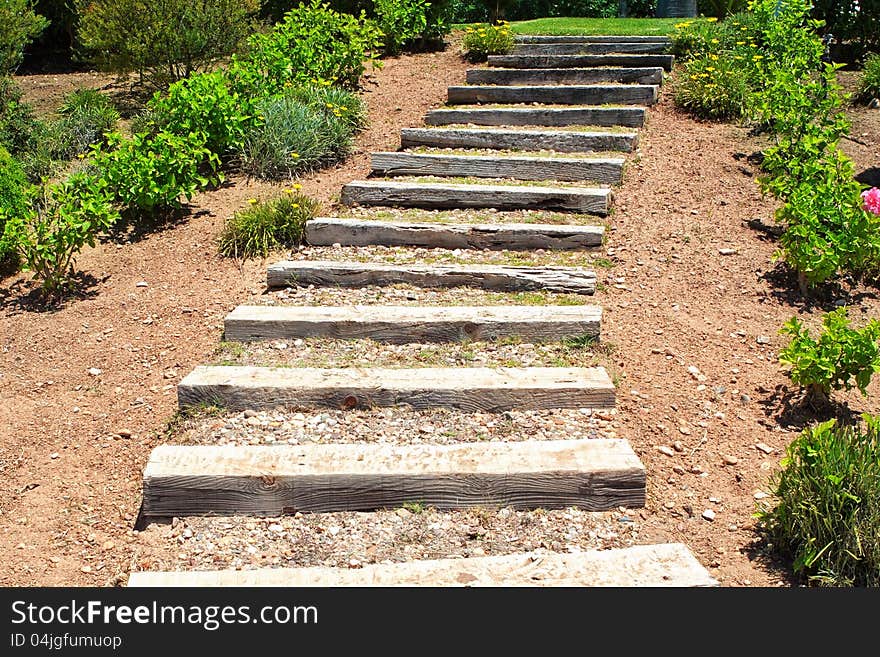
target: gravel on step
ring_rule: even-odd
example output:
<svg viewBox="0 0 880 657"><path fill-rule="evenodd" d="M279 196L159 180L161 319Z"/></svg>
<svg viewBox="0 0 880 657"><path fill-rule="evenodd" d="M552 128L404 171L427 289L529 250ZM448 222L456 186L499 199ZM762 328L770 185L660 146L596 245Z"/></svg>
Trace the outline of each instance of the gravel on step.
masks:
<svg viewBox="0 0 880 657"><path fill-rule="evenodd" d="M447 409L415 410L403 407L363 410L331 410L292 412L280 409L259 411L249 410L234 414L194 417L186 420L170 441L181 444L226 445L283 445L349 443L402 444L431 444L448 445L466 442L513 442L529 440L548 440L618 438L618 427L615 409L562 409L529 411L508 411L500 414L486 413L463 413Z"/></svg>
<svg viewBox="0 0 880 657"><path fill-rule="evenodd" d="M438 511L415 503L398 509L366 513L299 514L272 518L235 517L175 519L171 525L150 525L141 535L140 567L151 570L192 570L322 566L356 568L366 564L507 554L544 548L559 552L573 552L629 546L638 540L638 513L630 510L599 513L575 509L516 511L509 508L477 508L459 511Z"/></svg>
<svg viewBox="0 0 880 657"><path fill-rule="evenodd" d="M378 206L371 207L353 206L336 208L333 212L324 212L321 216L383 221L436 222L490 224L499 223L532 223L586 225L601 225L599 218L594 215L573 212L568 213L529 209L502 211L493 208L475 209L460 209L440 210Z"/></svg>

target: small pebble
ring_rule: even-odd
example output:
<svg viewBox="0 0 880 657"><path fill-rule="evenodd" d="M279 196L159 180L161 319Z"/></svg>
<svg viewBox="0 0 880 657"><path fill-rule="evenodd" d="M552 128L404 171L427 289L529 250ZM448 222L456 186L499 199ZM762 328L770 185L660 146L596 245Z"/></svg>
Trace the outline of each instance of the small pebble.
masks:
<svg viewBox="0 0 880 657"><path fill-rule="evenodd" d="M659 452L667 456L672 457L676 454L675 453L672 448L662 445L656 448Z"/></svg>
<svg viewBox="0 0 880 657"><path fill-rule="evenodd" d="M726 455L722 456L722 458L723 462L727 465L736 465L738 462L738 458L734 456L730 455Z"/></svg>
<svg viewBox="0 0 880 657"><path fill-rule="evenodd" d="M755 447L760 451L768 455L773 453L774 449L763 442L755 443Z"/></svg>
<svg viewBox="0 0 880 657"><path fill-rule="evenodd" d="M707 509L702 512L702 516L705 520L710 521L714 521L716 514L713 510L709 509Z"/></svg>

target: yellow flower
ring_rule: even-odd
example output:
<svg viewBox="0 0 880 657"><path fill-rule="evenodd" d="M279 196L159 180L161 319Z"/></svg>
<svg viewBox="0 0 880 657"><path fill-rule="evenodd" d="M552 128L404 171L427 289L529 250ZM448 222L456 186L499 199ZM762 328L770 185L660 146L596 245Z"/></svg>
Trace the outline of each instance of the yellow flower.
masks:
<svg viewBox="0 0 880 657"><path fill-rule="evenodd" d="M295 152L291 152L289 156L293 159L297 159L301 156L299 154Z"/></svg>
<svg viewBox="0 0 880 657"><path fill-rule="evenodd" d="M758 61L764 58L763 57L762 55L753 55L752 59L755 61Z"/></svg>
<svg viewBox="0 0 880 657"><path fill-rule="evenodd" d="M716 44L720 43L720 42L717 38L713 38L712 40L711 38L711 43Z"/></svg>
<svg viewBox="0 0 880 657"><path fill-rule="evenodd" d="M713 23L713 22L717 22L717 17L708 17L707 19L706 17L706 22Z"/></svg>
<svg viewBox="0 0 880 657"><path fill-rule="evenodd" d="M302 185L298 183L296 183L292 186L294 190L298 190L302 189Z"/></svg>
<svg viewBox="0 0 880 657"><path fill-rule="evenodd" d="M252 205L256 205L258 201L257 200L256 198L249 198L248 201L248 203Z"/></svg>
<svg viewBox="0 0 880 657"><path fill-rule="evenodd" d="M292 189L286 189L285 188L284 193L290 195L294 194L294 190Z"/></svg>
<svg viewBox="0 0 880 657"><path fill-rule="evenodd" d="M326 103L326 107L331 108L335 107L334 106L332 103L328 102Z"/></svg>
<svg viewBox="0 0 880 657"><path fill-rule="evenodd" d="M710 72L716 70L716 68L712 66L707 66L705 70Z"/></svg>
<svg viewBox="0 0 880 657"><path fill-rule="evenodd" d="M298 203L293 203L292 206L294 208L298 208L300 207Z"/></svg>
<svg viewBox="0 0 880 657"><path fill-rule="evenodd" d="M745 41L738 41L737 40L736 45L745 45Z"/></svg>

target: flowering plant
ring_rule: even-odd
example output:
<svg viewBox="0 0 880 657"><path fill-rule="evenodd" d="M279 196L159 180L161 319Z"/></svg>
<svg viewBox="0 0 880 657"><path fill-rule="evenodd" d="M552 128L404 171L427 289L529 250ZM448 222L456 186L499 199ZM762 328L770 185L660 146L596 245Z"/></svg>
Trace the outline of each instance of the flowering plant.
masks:
<svg viewBox="0 0 880 657"><path fill-rule="evenodd" d="M863 206L865 210L874 214L880 216L880 188L874 187L870 189L866 190L861 193L861 197L863 200Z"/></svg>

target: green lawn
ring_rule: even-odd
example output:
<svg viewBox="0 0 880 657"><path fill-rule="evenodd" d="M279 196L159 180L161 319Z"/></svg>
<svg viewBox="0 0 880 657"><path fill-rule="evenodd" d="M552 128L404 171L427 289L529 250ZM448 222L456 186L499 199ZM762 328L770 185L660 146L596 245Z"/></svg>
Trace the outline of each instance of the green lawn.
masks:
<svg viewBox="0 0 880 657"><path fill-rule="evenodd" d="M665 35L672 33L675 25L687 19L675 18L658 19L644 18L543 18L527 21L511 22L512 31L517 34L540 35ZM453 27L464 29L465 25L457 25Z"/></svg>

